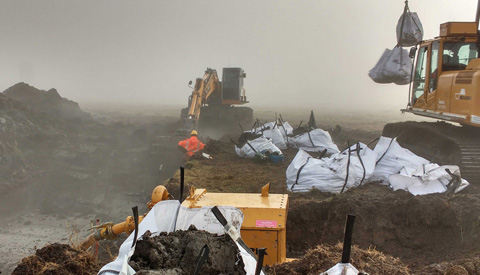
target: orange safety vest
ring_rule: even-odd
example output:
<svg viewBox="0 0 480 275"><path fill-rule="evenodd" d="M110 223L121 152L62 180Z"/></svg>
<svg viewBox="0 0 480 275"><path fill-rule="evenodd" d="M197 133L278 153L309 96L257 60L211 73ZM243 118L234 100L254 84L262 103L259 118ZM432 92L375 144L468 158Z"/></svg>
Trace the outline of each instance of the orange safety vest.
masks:
<svg viewBox="0 0 480 275"><path fill-rule="evenodd" d="M178 145L186 149L187 152L186 153L189 157L193 156L195 153L203 149L205 145L200 141L198 140L196 136L191 136L190 138L179 142Z"/></svg>

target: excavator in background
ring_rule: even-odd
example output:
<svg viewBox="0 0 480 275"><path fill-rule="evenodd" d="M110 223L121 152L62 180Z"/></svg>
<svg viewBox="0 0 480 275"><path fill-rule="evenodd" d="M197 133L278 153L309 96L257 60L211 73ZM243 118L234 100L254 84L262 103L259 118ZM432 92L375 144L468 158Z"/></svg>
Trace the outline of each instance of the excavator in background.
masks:
<svg viewBox="0 0 480 275"><path fill-rule="evenodd" d="M227 129L233 126L244 125L250 125L253 120L253 109L246 107L234 107L234 105L242 105L248 103L243 86L243 81L246 75L242 68L223 68L222 81L220 82L216 70L207 67L203 78L197 78L191 94L188 99L188 107L181 110L181 119L183 123L183 127L176 132L180 135L187 135L193 130L199 130L203 131ZM192 81L188 84L191 85Z"/></svg>
<svg viewBox="0 0 480 275"><path fill-rule="evenodd" d="M455 164L460 166L463 177L472 182L480 182L480 60L479 56L480 40L479 30L480 0L477 5L476 22L447 22L440 25L440 33L438 37L420 42L410 49L410 58L414 58L415 64L412 73L413 84L409 90L409 102L406 108L400 111L431 118L444 120L436 123L416 122L391 123L384 126L383 136L398 137L399 143L419 155L439 164ZM461 127L450 124L444 121L460 123Z"/></svg>

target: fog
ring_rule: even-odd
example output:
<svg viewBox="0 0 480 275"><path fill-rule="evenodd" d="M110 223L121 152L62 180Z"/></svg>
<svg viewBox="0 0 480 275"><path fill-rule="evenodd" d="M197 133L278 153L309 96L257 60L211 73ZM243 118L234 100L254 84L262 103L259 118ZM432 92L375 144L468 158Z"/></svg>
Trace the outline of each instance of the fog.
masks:
<svg viewBox="0 0 480 275"><path fill-rule="evenodd" d="M206 68L242 67L247 74L245 87L250 106L301 106L309 108L362 108L399 109L407 104L408 86L376 84L367 75L385 49L394 47L396 43L395 29L397 21L403 11L404 1L399 0L339 1L236 1L214 0L190 1L127 1L121 0L85 1L46 0L42 1L2 0L0 4L0 32L2 36L0 47L0 91L22 81L41 89L56 88L62 96L84 104L98 103L172 105L185 105L189 94L188 81L201 76ZM425 39L439 35L439 23L450 21L474 21L477 1L469 0L450 1L446 0L409 1L410 9L418 13L425 31Z"/></svg>

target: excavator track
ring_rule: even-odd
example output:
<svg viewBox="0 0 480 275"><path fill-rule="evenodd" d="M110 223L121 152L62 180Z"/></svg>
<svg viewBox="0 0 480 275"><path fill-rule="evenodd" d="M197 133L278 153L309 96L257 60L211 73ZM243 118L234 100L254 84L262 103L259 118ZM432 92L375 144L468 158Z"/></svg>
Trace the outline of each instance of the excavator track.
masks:
<svg viewBox="0 0 480 275"><path fill-rule="evenodd" d="M443 165L459 165L462 177L473 184L480 184L480 129L468 126L458 126L445 122L438 122L434 123L426 122L409 122L391 123L384 126L383 135L389 137L396 137L401 146L406 148L430 161Z"/></svg>

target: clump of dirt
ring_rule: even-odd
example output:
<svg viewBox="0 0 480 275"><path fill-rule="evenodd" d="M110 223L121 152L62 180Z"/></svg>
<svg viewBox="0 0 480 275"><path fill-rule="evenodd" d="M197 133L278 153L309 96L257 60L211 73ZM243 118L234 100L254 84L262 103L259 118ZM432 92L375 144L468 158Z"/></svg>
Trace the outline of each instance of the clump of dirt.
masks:
<svg viewBox="0 0 480 275"><path fill-rule="evenodd" d="M79 274L81 275L94 274L100 269L93 256L86 252L75 249L68 245L64 244L54 243L37 250L36 251L35 255L29 256L23 259L13 272L12 275L46 274L53 275L75 275Z"/></svg>
<svg viewBox="0 0 480 275"><path fill-rule="evenodd" d="M313 249L307 251L301 259L294 261L267 267L267 274L285 275L289 274L294 275L311 275L316 275L327 270L340 262L342 254L342 244L339 243L335 245L320 245ZM398 258L394 258L386 255L373 249L363 250L357 246L353 246L351 252L351 263L359 270L372 274L389 274L393 275L410 274L407 266L401 262Z"/></svg>
<svg viewBox="0 0 480 275"><path fill-rule="evenodd" d="M451 262L446 262L436 263L422 268L415 272L415 274L422 275L438 274L441 275L480 275L480 257L474 257L472 258L464 259Z"/></svg>
<svg viewBox="0 0 480 275"><path fill-rule="evenodd" d="M134 254L129 263L131 267L137 270L138 274L149 274L150 270L160 271L160 273L155 272L155 274L194 274L198 259L203 246L208 245L209 253L207 260L200 270L200 274L229 274L236 275L245 274L243 260L238 256L239 249L228 235L222 235L212 234L206 231L196 229L193 226L186 231L181 230L169 233L161 233L160 235L152 237L149 231L144 234L142 240L138 241Z"/></svg>

